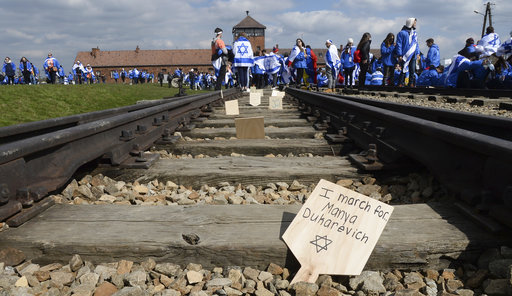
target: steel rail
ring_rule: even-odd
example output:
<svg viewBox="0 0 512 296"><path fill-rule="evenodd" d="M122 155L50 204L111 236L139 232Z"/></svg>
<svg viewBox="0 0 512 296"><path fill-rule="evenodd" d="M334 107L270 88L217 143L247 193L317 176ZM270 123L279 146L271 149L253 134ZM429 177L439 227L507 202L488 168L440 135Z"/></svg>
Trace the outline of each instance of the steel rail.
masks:
<svg viewBox="0 0 512 296"><path fill-rule="evenodd" d="M286 93L300 100L318 113L329 122L332 128L345 134L363 149L369 149L371 143L377 147L377 155L380 161L388 163L398 160L405 156L422 164L429 169L434 176L452 190L460 194L463 199L474 204L483 202L495 204L502 204L507 201L512 184L512 141L495 137L433 121L420 118L394 111L354 101L328 95L295 89L287 88ZM485 195L486 201L482 200Z"/></svg>
<svg viewBox="0 0 512 296"><path fill-rule="evenodd" d="M119 114L78 125L36 136L0 145L0 221L4 220L18 212L22 206L29 207L35 202L41 199L49 193L65 185L80 166L101 158L107 160L112 165L119 165L128 160L135 161L135 157L140 157L140 153L149 147L156 141L167 138L176 128L189 122L191 118L199 117L201 108L222 99L220 91L184 98L177 100L169 100L165 103L147 104L145 108ZM234 97L240 93L233 90L224 92L224 97ZM139 166L144 166L145 159L138 159L143 164ZM104 113L114 112L109 110Z"/></svg>
<svg viewBox="0 0 512 296"><path fill-rule="evenodd" d="M411 93L415 93L429 95L459 96L466 97L475 97L498 98L502 97L505 98L512 98L512 90L504 89L473 89L451 88L438 88L416 87L401 87L387 86L369 85L365 85L367 86L357 87L358 90L363 91L383 91L388 92Z"/></svg>
<svg viewBox="0 0 512 296"><path fill-rule="evenodd" d="M334 94L328 94L331 96L360 103L398 112L412 116L464 129L507 140L512 140L512 119L503 117L491 116L478 114L467 112L456 111L438 108L420 106L408 104L403 104L363 98Z"/></svg>
<svg viewBox="0 0 512 296"><path fill-rule="evenodd" d="M4 127L0 127L0 145L39 135L56 131L93 121L114 116L115 115L124 114L150 107L168 103L172 100L173 101L187 100L198 95L174 98L171 97L158 100L144 101L133 105L91 112L80 114L25 123L18 124Z"/></svg>

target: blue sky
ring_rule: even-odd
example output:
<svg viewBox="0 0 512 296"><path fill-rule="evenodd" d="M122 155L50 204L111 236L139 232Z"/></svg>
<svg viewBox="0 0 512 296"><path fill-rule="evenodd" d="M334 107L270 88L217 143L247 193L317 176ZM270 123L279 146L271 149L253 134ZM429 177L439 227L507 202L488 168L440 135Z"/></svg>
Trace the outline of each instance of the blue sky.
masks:
<svg viewBox="0 0 512 296"><path fill-rule="evenodd" d="M357 43L363 33L368 31L373 35L372 48L378 48L388 32L398 33L408 17L418 17L418 34L421 50L426 53L425 39L434 38L441 50L441 58L450 58L463 47L465 39L472 36L476 41L480 36L484 16L474 13L474 9L485 12L485 1L475 0L427 0L423 1L401 0L388 1L384 0L293 1L289 0L215 0L211 1L199 0L178 1L160 0L51 0L30 0L14 1L0 0L0 26L2 30L0 37L0 55L8 56L18 63L21 57L25 56L40 67L48 52L52 51L68 73L78 51L87 51L97 46L102 50L134 50L137 45L142 49L170 49L209 48L214 29L219 26L226 32L231 32L231 28L245 17L245 11L249 10L252 17L266 26L266 46L271 47L276 43L282 48L291 47L297 37L301 37L314 48L323 47L326 39L332 39L336 45L344 44L350 36ZM512 12L512 0L495 0L493 8L493 25L503 41L509 38L512 30L512 19L506 16ZM225 42L232 43L231 34L225 34Z"/></svg>

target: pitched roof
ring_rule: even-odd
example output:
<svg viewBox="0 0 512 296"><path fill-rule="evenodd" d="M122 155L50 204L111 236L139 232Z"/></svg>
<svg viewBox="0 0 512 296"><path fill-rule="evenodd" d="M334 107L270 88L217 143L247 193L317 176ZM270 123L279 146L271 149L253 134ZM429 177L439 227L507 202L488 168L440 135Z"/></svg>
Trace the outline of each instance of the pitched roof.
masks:
<svg viewBox="0 0 512 296"><path fill-rule="evenodd" d="M243 20L233 27L233 29L240 28L257 28L266 29L266 26L263 25L251 17L252 16L247 15Z"/></svg>
<svg viewBox="0 0 512 296"><path fill-rule="evenodd" d="M78 52L75 60L79 60L83 65L90 64L94 67L101 67L142 66L177 65L175 66L186 65L211 65L211 49L189 49L167 50L142 50L138 49L134 50L102 51L96 48L91 51L84 51Z"/></svg>

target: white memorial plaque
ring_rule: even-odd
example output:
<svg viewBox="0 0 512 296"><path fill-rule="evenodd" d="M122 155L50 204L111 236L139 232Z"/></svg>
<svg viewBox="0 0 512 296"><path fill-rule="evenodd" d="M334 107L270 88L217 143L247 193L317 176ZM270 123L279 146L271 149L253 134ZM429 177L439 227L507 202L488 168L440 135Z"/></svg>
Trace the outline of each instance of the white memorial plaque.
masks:
<svg viewBox="0 0 512 296"><path fill-rule="evenodd" d="M280 97L271 96L270 98L269 96L269 109L274 110L282 110L283 108L282 102L282 98Z"/></svg>
<svg viewBox="0 0 512 296"><path fill-rule="evenodd" d="M225 105L226 115L239 115L239 111L238 100L231 100L229 101L225 101Z"/></svg>
<svg viewBox="0 0 512 296"><path fill-rule="evenodd" d="M255 106L257 106L261 104L261 93L254 92L251 92L250 95L250 105Z"/></svg>
<svg viewBox="0 0 512 296"><path fill-rule="evenodd" d="M314 283L319 274L354 275L359 275L362 271L382 232L393 211L393 207L361 194L325 180L320 181L283 235L283 239L302 266L290 284L301 281Z"/></svg>
<svg viewBox="0 0 512 296"><path fill-rule="evenodd" d="M272 95L270 96L274 96L283 98L285 94L284 92L276 90L272 90Z"/></svg>

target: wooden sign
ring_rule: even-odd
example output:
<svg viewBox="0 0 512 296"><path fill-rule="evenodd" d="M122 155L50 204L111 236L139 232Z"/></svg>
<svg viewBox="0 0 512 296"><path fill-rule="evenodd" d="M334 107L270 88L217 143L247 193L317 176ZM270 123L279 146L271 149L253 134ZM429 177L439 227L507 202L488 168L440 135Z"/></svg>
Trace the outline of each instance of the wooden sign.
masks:
<svg viewBox="0 0 512 296"><path fill-rule="evenodd" d="M226 115L239 115L239 111L238 100L231 100L229 101L225 101L225 105Z"/></svg>
<svg viewBox="0 0 512 296"><path fill-rule="evenodd" d="M269 109L274 110L282 110L283 108L282 102L282 98L280 97L271 96L270 98L269 96Z"/></svg>
<svg viewBox="0 0 512 296"><path fill-rule="evenodd" d="M252 117L250 118L235 118L236 137L239 139L265 139L264 122L264 117Z"/></svg>
<svg viewBox="0 0 512 296"><path fill-rule="evenodd" d="M250 95L250 105L255 106L257 106L261 104L261 98L262 94L258 92L251 92Z"/></svg>
<svg viewBox="0 0 512 296"><path fill-rule="evenodd" d="M320 180L308 199L283 235L283 239L302 266L290 284L301 281L314 283L319 274L359 275L363 269L383 230L393 211L393 207L348 189L325 180Z"/></svg>

